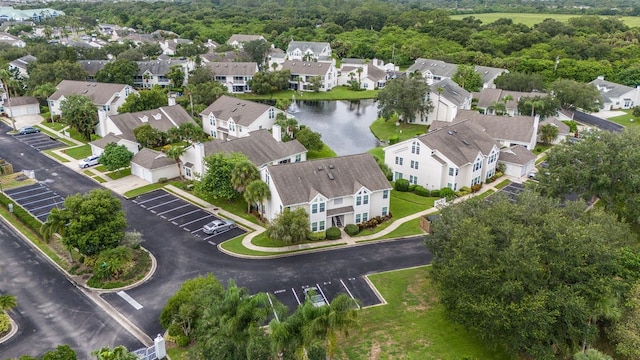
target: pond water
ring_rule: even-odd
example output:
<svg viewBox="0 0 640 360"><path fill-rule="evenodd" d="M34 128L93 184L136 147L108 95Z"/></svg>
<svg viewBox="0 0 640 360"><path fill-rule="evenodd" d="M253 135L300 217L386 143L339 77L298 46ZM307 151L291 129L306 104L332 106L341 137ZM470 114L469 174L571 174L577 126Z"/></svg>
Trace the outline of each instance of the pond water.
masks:
<svg viewBox="0 0 640 360"><path fill-rule="evenodd" d="M320 133L324 142L340 156L363 153L381 144L370 131L369 126L377 117L377 103L372 100L346 101L304 101L296 100L297 110L294 114L299 124L308 126L312 130Z"/></svg>

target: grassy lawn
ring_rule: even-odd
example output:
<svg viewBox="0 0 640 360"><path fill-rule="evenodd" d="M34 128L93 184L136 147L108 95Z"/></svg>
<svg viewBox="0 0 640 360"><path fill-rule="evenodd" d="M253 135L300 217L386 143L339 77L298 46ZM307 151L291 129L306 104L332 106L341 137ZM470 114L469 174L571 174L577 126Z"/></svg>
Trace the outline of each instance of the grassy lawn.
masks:
<svg viewBox="0 0 640 360"><path fill-rule="evenodd" d="M383 147L377 147L368 151L371 154L376 158L381 159L379 160L384 160L384 154Z"/></svg>
<svg viewBox="0 0 640 360"><path fill-rule="evenodd" d="M106 180L102 177L98 175L94 176L91 178L93 179L99 183L104 183L108 181Z"/></svg>
<svg viewBox="0 0 640 360"><path fill-rule="evenodd" d="M112 172L105 174L107 176L113 180L121 179L122 178L131 175L131 168L125 168L127 169L122 169Z"/></svg>
<svg viewBox="0 0 640 360"><path fill-rule="evenodd" d="M390 137L396 134L399 136L399 141L403 141L425 133L428 131L428 126L424 125L410 124L400 123L400 125L396 127L395 123L390 121L386 121L382 118L378 118L371 124L370 129L376 138L382 141L388 141Z"/></svg>
<svg viewBox="0 0 640 360"><path fill-rule="evenodd" d="M90 145L86 144L86 145L79 146L72 148L66 149L65 152L68 155L78 160L84 159L92 154Z"/></svg>
<svg viewBox="0 0 640 360"><path fill-rule="evenodd" d="M266 230L252 239L251 243L258 246L267 247L271 247L276 248L290 245L285 244L281 241L272 239L267 235ZM310 240L306 240L292 245L306 244L311 243L315 242Z"/></svg>
<svg viewBox="0 0 640 360"><path fill-rule="evenodd" d="M232 201L228 201L219 199L215 199L209 196L203 195L198 193L194 191L192 194L207 202L223 209L233 214L258 225L262 225L255 216L247 213L247 203L242 197L238 197Z"/></svg>
<svg viewBox="0 0 640 360"><path fill-rule="evenodd" d="M46 127L55 131L60 131L68 125L58 121L54 123L44 121L38 125Z"/></svg>
<svg viewBox="0 0 640 360"><path fill-rule="evenodd" d="M492 189L490 189L477 196L474 198L479 199L483 199L496 192Z"/></svg>
<svg viewBox="0 0 640 360"><path fill-rule="evenodd" d="M80 135L76 129L70 127L68 130L69 134L69 136L75 140L79 141L83 143L87 143L87 141ZM91 142L100 138L101 137L95 134L91 134Z"/></svg>
<svg viewBox="0 0 640 360"><path fill-rule="evenodd" d="M256 251L248 249L242 245L242 241L246 235L245 235L228 240L220 244L221 247L226 250L238 254L254 256L266 256L286 253L288 252L266 252Z"/></svg>
<svg viewBox="0 0 640 360"><path fill-rule="evenodd" d="M537 155L547 150L553 146L554 145L544 145L540 143L537 143L533 151L533 153Z"/></svg>
<svg viewBox="0 0 640 360"><path fill-rule="evenodd" d="M493 350L474 337L472 333L447 318L444 307L438 303L438 295L429 275L429 266L372 275L368 276L389 304L363 309L359 314L361 327L351 332L348 338L339 339L335 359L363 360L374 359L407 359L426 360L481 359L504 360L511 359L508 355L500 351Z"/></svg>
<svg viewBox="0 0 640 360"><path fill-rule="evenodd" d="M2 187L2 190L7 190L13 188L27 185L32 184L37 182L33 179L27 178L26 179L22 178L23 173L21 172L16 172L12 174L4 175L0 176L0 183ZM17 179L19 177L23 179L21 180Z"/></svg>
<svg viewBox="0 0 640 360"><path fill-rule="evenodd" d="M501 18L508 18L513 20L513 23L519 23L524 24L530 27L542 21L547 18L552 18L558 21L566 23L571 17L578 17L581 15L571 14L555 14L533 13L485 13L483 14L475 14L453 15L449 18L460 20L466 17L472 16L486 24L492 23ZM640 17L622 16L615 16L616 19L623 21L625 25L632 27L636 27L640 26ZM605 18L614 16L600 16Z"/></svg>
<svg viewBox="0 0 640 360"><path fill-rule="evenodd" d="M124 193L124 196L128 198L133 198L142 194L153 191L160 188L164 187L165 184L155 183L153 183L128 191Z"/></svg>
<svg viewBox="0 0 640 360"><path fill-rule="evenodd" d="M36 126L36 127L40 129L42 133L43 133L60 142L68 146L76 146L77 144L68 140L64 138L62 138L55 134L49 131L48 130L47 128L40 125Z"/></svg>
<svg viewBox="0 0 640 360"><path fill-rule="evenodd" d="M547 155L545 154L535 161L535 165L537 165L545 161L547 157Z"/></svg>
<svg viewBox="0 0 640 360"><path fill-rule="evenodd" d="M52 157L58 161L63 163L67 163L70 162L69 160L60 156L53 152L53 150L44 150L43 152Z"/></svg>
<svg viewBox="0 0 640 360"><path fill-rule="evenodd" d="M511 183L511 181L507 179L503 180L503 181L496 185L495 186L496 189L501 189L507 186Z"/></svg>
<svg viewBox="0 0 640 360"><path fill-rule="evenodd" d="M428 209L434 206L434 202L440 198L432 197L424 197L408 192L402 192L391 190L390 207L393 217L397 219Z"/></svg>
<svg viewBox="0 0 640 360"><path fill-rule="evenodd" d="M420 222L420 218L417 218L406 222L402 224L395 230L386 235L380 237L376 239L389 239L405 237L418 235L426 233L419 226Z"/></svg>
<svg viewBox="0 0 640 360"><path fill-rule="evenodd" d="M246 94L237 95L237 97L248 100L269 100L286 99L290 100L295 95L296 100L312 100L316 101L325 100L349 100L370 99L377 98L378 90L354 91L345 86L334 87L331 91L325 92L305 92L299 93L291 90L281 91L271 95L267 94L263 95L253 94L248 93Z"/></svg>
<svg viewBox="0 0 640 360"><path fill-rule="evenodd" d="M323 148L321 151L309 150L307 154L307 160L310 160L324 158L332 158L337 156L337 154L330 148L325 144L324 144Z"/></svg>
<svg viewBox="0 0 640 360"><path fill-rule="evenodd" d="M619 116L610 118L607 119L618 124L625 126L635 126L633 127L640 125L640 118L633 116L632 111L633 110L622 110L627 114Z"/></svg>

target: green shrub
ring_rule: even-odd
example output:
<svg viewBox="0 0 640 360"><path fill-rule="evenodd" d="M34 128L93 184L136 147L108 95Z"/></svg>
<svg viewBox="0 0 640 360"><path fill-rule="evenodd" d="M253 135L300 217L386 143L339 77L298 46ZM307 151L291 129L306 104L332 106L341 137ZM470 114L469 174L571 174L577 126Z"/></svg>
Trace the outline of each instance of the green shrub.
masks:
<svg viewBox="0 0 640 360"><path fill-rule="evenodd" d="M184 335L184 331L182 329L178 324L174 323L170 325L168 331L169 336L173 337L177 337L181 335Z"/></svg>
<svg viewBox="0 0 640 360"><path fill-rule="evenodd" d="M8 210L8 204L13 203L13 213L15 217L32 230L37 234L40 234L40 228L42 223L38 219L34 217L19 205L17 204L11 199L7 197L3 194L0 194L0 203Z"/></svg>
<svg viewBox="0 0 640 360"><path fill-rule="evenodd" d="M162 184L167 183L168 179L166 177L162 177L158 179L158 183Z"/></svg>
<svg viewBox="0 0 640 360"><path fill-rule="evenodd" d="M331 227L326 230L326 238L329 240L333 240L340 239L341 235L341 232L339 228L337 227Z"/></svg>
<svg viewBox="0 0 640 360"><path fill-rule="evenodd" d="M11 327L10 321L8 315L3 312L0 312L0 335L9 331Z"/></svg>
<svg viewBox="0 0 640 360"><path fill-rule="evenodd" d="M308 237L310 241L321 241L326 239L326 233L325 231L322 231L318 232L311 232Z"/></svg>
<svg viewBox="0 0 640 360"><path fill-rule="evenodd" d="M407 192L409 189L409 181L406 179L397 179L395 182L394 186L395 190L402 192Z"/></svg>
<svg viewBox="0 0 640 360"><path fill-rule="evenodd" d="M482 186L481 182L480 184L473 185L471 188L471 192L475 193L476 192L480 190Z"/></svg>
<svg viewBox="0 0 640 360"><path fill-rule="evenodd" d="M180 347L185 347L189 345L190 341L189 337L185 335L181 335L176 337L176 344Z"/></svg>
<svg viewBox="0 0 640 360"><path fill-rule="evenodd" d="M350 236L354 236L358 234L359 232L359 227L355 224L347 224L344 228L345 232Z"/></svg>
<svg viewBox="0 0 640 360"><path fill-rule="evenodd" d="M397 134L395 134L391 136L389 140L389 144L391 145L395 144L399 142L399 135Z"/></svg>
<svg viewBox="0 0 640 360"><path fill-rule="evenodd" d="M414 193L419 196L428 197L430 196L430 191L422 186L418 185L417 185L414 190Z"/></svg>
<svg viewBox="0 0 640 360"><path fill-rule="evenodd" d="M467 186L464 186L459 189L462 192L471 193L471 188Z"/></svg>
<svg viewBox="0 0 640 360"><path fill-rule="evenodd" d="M446 198L447 200L451 200L455 198L456 194L455 194L454 190L451 189L447 187L440 190L440 196Z"/></svg>
<svg viewBox="0 0 640 360"><path fill-rule="evenodd" d="M633 109L633 113L632 111L633 116L640 117L640 106L635 106Z"/></svg>
<svg viewBox="0 0 640 360"><path fill-rule="evenodd" d="M430 195L432 196L430 197L441 197L440 192L440 190L436 189L437 190L432 190Z"/></svg>
<svg viewBox="0 0 640 360"><path fill-rule="evenodd" d="M415 190L418 185L414 184L410 184L409 187L408 191L411 192L415 192Z"/></svg>

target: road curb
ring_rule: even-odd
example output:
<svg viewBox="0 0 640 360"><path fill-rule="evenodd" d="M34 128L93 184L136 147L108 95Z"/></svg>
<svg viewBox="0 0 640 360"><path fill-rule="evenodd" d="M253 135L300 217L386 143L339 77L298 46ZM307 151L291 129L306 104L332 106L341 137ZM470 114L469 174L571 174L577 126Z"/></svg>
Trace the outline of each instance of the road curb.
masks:
<svg viewBox="0 0 640 360"><path fill-rule="evenodd" d="M6 313L9 319L11 328L8 334L7 334L1 338L0 339L0 344L1 344L7 341L14 336L18 332L19 328L17 324L10 315L11 314Z"/></svg>

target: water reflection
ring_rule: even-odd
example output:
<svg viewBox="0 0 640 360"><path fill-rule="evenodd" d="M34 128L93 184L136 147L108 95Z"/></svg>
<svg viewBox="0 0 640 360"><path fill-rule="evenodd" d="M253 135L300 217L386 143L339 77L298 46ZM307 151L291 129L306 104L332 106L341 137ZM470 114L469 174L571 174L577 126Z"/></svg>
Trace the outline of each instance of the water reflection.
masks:
<svg viewBox="0 0 640 360"><path fill-rule="evenodd" d="M297 103L298 111L294 115L300 124L305 125L322 135L322 140L339 155L346 155L362 153L380 145L378 141L369 130L369 126L377 117L377 104L372 100L346 101L302 101L298 99Z"/></svg>

